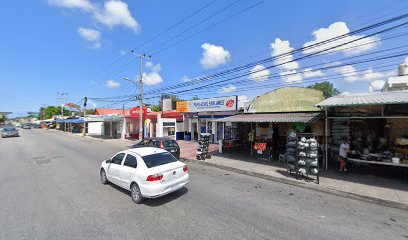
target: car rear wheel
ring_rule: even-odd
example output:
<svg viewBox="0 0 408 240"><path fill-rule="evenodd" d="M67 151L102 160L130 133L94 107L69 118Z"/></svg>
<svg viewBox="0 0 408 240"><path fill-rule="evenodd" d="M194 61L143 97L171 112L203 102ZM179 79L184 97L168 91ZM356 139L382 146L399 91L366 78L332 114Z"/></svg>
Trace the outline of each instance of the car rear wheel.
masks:
<svg viewBox="0 0 408 240"><path fill-rule="evenodd" d="M140 190L139 186L135 183L134 182L131 186L131 196L133 201L137 204L139 204L143 202L144 198L141 193Z"/></svg>
<svg viewBox="0 0 408 240"><path fill-rule="evenodd" d="M106 173L103 168L102 170L101 168L100 175L101 183L103 184L107 184L109 181L107 179Z"/></svg>

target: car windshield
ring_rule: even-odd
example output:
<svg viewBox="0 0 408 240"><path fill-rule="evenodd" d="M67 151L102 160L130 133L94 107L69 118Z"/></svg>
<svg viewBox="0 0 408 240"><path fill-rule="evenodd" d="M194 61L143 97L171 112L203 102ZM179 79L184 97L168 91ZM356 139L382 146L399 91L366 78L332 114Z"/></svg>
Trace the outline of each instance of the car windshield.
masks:
<svg viewBox="0 0 408 240"><path fill-rule="evenodd" d="M13 127L6 127L5 126L4 131L15 131L15 128Z"/></svg>
<svg viewBox="0 0 408 240"><path fill-rule="evenodd" d="M162 165L178 161L173 155L167 152L162 152L164 153L158 153L150 155L143 156L142 158L148 168L151 168Z"/></svg>
<svg viewBox="0 0 408 240"><path fill-rule="evenodd" d="M167 140L162 142L164 142L164 147L178 147L178 145L176 141L174 140Z"/></svg>

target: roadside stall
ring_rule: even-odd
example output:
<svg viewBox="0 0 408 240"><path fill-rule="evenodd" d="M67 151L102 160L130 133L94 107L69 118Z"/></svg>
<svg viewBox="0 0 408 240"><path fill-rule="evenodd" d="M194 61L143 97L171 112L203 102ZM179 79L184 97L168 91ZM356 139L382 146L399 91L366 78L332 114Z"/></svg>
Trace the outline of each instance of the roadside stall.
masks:
<svg viewBox="0 0 408 240"><path fill-rule="evenodd" d="M392 92L384 92L364 93L336 96L325 100L318 104L325 112L325 127L327 131L325 138L325 152L326 170L328 165L337 166L337 158L339 146L343 140L348 140L350 143L350 151L348 155L348 159L351 166L356 165L364 166L368 168L372 168L376 171L395 171L402 170L406 178L408 166L408 91L394 91Z"/></svg>
<svg viewBox="0 0 408 240"><path fill-rule="evenodd" d="M244 113L212 121L224 126L222 135L223 143L223 148L226 152L237 151L242 151L260 159L269 160L274 159L283 161L283 154L286 148L287 134L288 130L295 130L301 133L314 133L317 137L319 142L323 140L324 121L321 121L322 115L321 110L314 105L324 100L323 92L312 89L299 87L284 87L266 93L247 103L244 108Z"/></svg>

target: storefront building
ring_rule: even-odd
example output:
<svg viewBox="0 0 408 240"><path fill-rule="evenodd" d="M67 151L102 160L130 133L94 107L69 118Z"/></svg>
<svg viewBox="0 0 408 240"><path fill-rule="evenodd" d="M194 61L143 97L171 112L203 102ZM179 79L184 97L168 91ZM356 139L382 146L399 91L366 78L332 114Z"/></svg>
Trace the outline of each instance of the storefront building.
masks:
<svg viewBox="0 0 408 240"><path fill-rule="evenodd" d="M123 116L119 115L89 115L85 117L84 116L84 120L86 125L86 133L91 136L102 136L108 138L121 138L122 136L122 128L124 119Z"/></svg>
<svg viewBox="0 0 408 240"><path fill-rule="evenodd" d="M237 114L241 108L243 111L244 102L247 101L246 96L230 96L228 97L223 97L185 101L178 101L176 111L183 114L183 126L185 130L184 139L187 140L199 140L199 133L210 133L212 136L210 141L216 143L218 142L223 131L223 126L212 120L231 116Z"/></svg>
<svg viewBox="0 0 408 240"><path fill-rule="evenodd" d="M348 156L351 162L358 164L365 164L368 166L378 166L379 170L389 167L397 169L399 167L406 171L408 167L408 91L392 91L386 92L362 93L336 96L326 99L316 105L325 111L325 127L327 131L325 138L325 156L326 166L338 166L337 157L339 149L339 145L346 139L350 142L350 152Z"/></svg>
<svg viewBox="0 0 408 240"><path fill-rule="evenodd" d="M214 121L223 126L223 131L220 137L223 141L223 149L228 151L232 150L246 152L252 152L254 147L260 145L259 143L265 147L261 154L262 158L271 159L278 159L280 155L284 153L287 139L287 132L293 129L301 133L308 133L316 135L319 142L323 142L324 130L324 124L322 111L314 105L324 100L323 92L312 89L299 87L285 87L263 94L252 101L246 104L243 113L228 117L215 120ZM253 133L253 141L248 137Z"/></svg>

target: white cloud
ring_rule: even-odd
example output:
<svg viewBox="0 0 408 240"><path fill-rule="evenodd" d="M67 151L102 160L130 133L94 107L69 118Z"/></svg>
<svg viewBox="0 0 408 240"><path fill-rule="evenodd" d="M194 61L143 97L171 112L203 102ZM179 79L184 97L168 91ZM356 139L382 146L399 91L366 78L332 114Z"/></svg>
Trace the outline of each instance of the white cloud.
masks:
<svg viewBox="0 0 408 240"><path fill-rule="evenodd" d="M124 56L127 52L124 50L120 50L119 53L120 55Z"/></svg>
<svg viewBox="0 0 408 240"><path fill-rule="evenodd" d="M395 75L395 71L381 72L377 72L372 69L368 69L364 71L361 77L361 80L373 81L374 80L384 79Z"/></svg>
<svg viewBox="0 0 408 240"><path fill-rule="evenodd" d="M366 70L361 73L358 73L354 66L350 65L345 65L347 66L343 66L336 68L334 68L333 71L339 73L343 76L345 80L349 82L360 81L370 81L386 79L387 78L395 75L395 71L382 72L378 72L374 70L371 68Z"/></svg>
<svg viewBox="0 0 408 240"><path fill-rule="evenodd" d="M146 68L150 69L151 73L143 73L143 83L147 85L155 85L160 83L164 81L163 80L159 73L161 70L161 65L159 64L154 65L152 62L146 62L145 67L146 65Z"/></svg>
<svg viewBox="0 0 408 240"><path fill-rule="evenodd" d="M64 8L75 9L79 9L83 10L87 12L98 22L108 27L109 28L113 28L117 26L120 26L131 29L137 33L140 29L140 25L138 21L133 17L130 11L127 3L120 0L107 0L103 5L95 4L88 0L48 0L48 3L51 5Z"/></svg>
<svg viewBox="0 0 408 240"><path fill-rule="evenodd" d="M380 91L383 87L385 83L385 81L383 80L377 80L372 82L371 81L369 88L369 92Z"/></svg>
<svg viewBox="0 0 408 240"><path fill-rule="evenodd" d="M408 63L408 57L406 57L404 62L407 63Z"/></svg>
<svg viewBox="0 0 408 240"><path fill-rule="evenodd" d="M270 70L265 68L263 65L256 65L255 67L250 70L249 80L260 81L264 81L268 79L270 74Z"/></svg>
<svg viewBox="0 0 408 240"><path fill-rule="evenodd" d="M293 83L302 82L303 80L302 74L297 73L297 71L295 70L287 70L289 71L281 72L280 74L282 81L289 83Z"/></svg>
<svg viewBox="0 0 408 240"><path fill-rule="evenodd" d="M101 38L101 33L97 30L89 28L80 27L77 31L80 36L86 40L92 43L94 48L100 48L101 46L100 40Z"/></svg>
<svg viewBox="0 0 408 240"><path fill-rule="evenodd" d="M303 70L303 74L304 78L308 78L319 77L325 76L325 74L320 70L314 70L311 68L307 68Z"/></svg>
<svg viewBox="0 0 408 240"><path fill-rule="evenodd" d="M327 28L321 28L317 30L313 31L314 40L311 41L304 44L303 47L307 47L320 42L339 36L350 33L350 31L345 22L335 22ZM371 36L345 45L325 52L332 52L340 50L346 55L357 55L364 52L368 51L380 45L380 38L377 36ZM306 54L315 53L325 49L328 49L332 47L364 37L364 35L350 35L352 36L347 36L335 41L323 44L303 50L303 53ZM372 42L376 40L378 42Z"/></svg>
<svg viewBox="0 0 408 240"><path fill-rule="evenodd" d="M207 43L203 43L201 47L204 51L203 51L201 60L200 61L202 67L206 69L214 68L225 64L231 60L231 54L226 50L222 47Z"/></svg>
<svg viewBox="0 0 408 240"><path fill-rule="evenodd" d="M339 73L343 76L345 80L349 82L353 82L359 80L359 75L358 77L357 70L351 65L344 65L346 66L337 67L339 68L334 68L333 71Z"/></svg>
<svg viewBox="0 0 408 240"><path fill-rule="evenodd" d="M236 90L236 87L235 86L230 84L230 85L220 88L218 92L221 93L227 93L232 92Z"/></svg>
<svg viewBox="0 0 408 240"><path fill-rule="evenodd" d="M152 62L146 62L145 66L147 67L145 68L149 68L152 72L157 72L161 71L161 65L159 64L154 65Z"/></svg>
<svg viewBox="0 0 408 240"><path fill-rule="evenodd" d="M131 29L136 32L140 30L140 24L133 17L128 7L128 4L119 0L110 0L105 2L103 8L99 10L94 12L94 18L99 22L110 28L114 28L116 26L122 26Z"/></svg>
<svg viewBox="0 0 408 240"><path fill-rule="evenodd" d="M161 76L156 72L151 72L153 73L143 73L143 83L147 85L155 85L160 83L164 81L163 80Z"/></svg>
<svg viewBox="0 0 408 240"><path fill-rule="evenodd" d="M49 4L54 6L67 8L74 9L80 9L89 12L93 11L96 9L94 4L93 4L88 0L48 0L48 2Z"/></svg>
<svg viewBox="0 0 408 240"><path fill-rule="evenodd" d="M277 57L278 58L274 60L274 64L279 66L278 67L285 70L294 70L298 68L299 68L299 64L295 61L294 62L293 60L293 55L291 54L286 54L292 51L293 49L294 48L290 47L290 42L288 41L284 41L279 38L276 38L274 43L270 43L270 49L272 50L271 55L273 57ZM279 57L276 56L283 55L281 54L285 54L285 56ZM286 62L287 62L289 63L283 64ZM289 62L290 61L293 61L293 62Z"/></svg>
<svg viewBox="0 0 408 240"><path fill-rule="evenodd" d="M336 62L329 62L324 64L324 67L330 67L337 66L343 64L339 61L334 61Z"/></svg>
<svg viewBox="0 0 408 240"><path fill-rule="evenodd" d="M189 82L193 80L188 77L189 76L184 75L181 79L182 82Z"/></svg>
<svg viewBox="0 0 408 240"><path fill-rule="evenodd" d="M108 80L105 85L106 87L111 88L117 88L121 86L121 85L120 83L113 80Z"/></svg>

